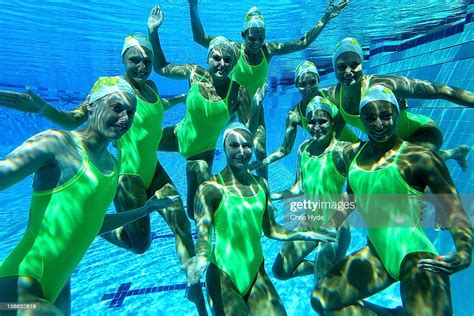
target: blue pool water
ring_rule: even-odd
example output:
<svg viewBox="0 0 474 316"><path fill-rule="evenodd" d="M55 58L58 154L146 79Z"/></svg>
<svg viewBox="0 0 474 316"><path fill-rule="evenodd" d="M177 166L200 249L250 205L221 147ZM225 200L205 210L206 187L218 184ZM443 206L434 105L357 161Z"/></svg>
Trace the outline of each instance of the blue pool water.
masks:
<svg viewBox="0 0 474 316"><path fill-rule="evenodd" d="M298 100L298 94L291 82L294 67L303 59L313 60L321 70L322 87L335 83L330 68L331 52L336 42L347 36L358 37L368 56L364 67L367 73L394 74L433 81L474 91L474 1L373 1L353 0L348 10L329 24L312 46L303 52L275 58L271 61L270 76L271 90L265 101L268 136L268 152L272 152L282 143L286 113ZM123 71L119 58L123 37L134 31L146 32L146 19L153 4L128 1L111 4L105 1L24 1L21 5L0 0L0 28L2 32L0 39L0 89L21 91L26 84L57 107L70 109L82 100L97 76L119 74ZM194 307L184 297L185 274L179 270L172 233L161 218L156 213L152 217L153 245L144 255L135 255L97 238L72 276L72 311L74 315L121 314L195 315ZM265 1L213 1L201 0L200 6L201 17L207 32L213 35L222 34L238 41L242 15L253 5L257 5L266 16L269 40L286 40L298 37L322 16L326 1L291 0ZM192 41L186 0L167 0L160 4L165 12L162 40L168 59L178 63L190 62L203 64L206 52ZM21 237L26 227L31 190L31 176L0 193L0 260L8 254ZM432 117L439 125L445 136L445 148L474 143L474 115L472 109L463 109L444 101L424 101L410 100L411 111ZM309 302L309 296L314 283L313 277L308 276L286 281L277 281L271 274L271 266L281 244L263 237L265 266L283 300L289 315L313 315ZM53 125L37 115L19 113L0 107L1 132L0 157L4 156L28 137ZM453 303L456 315L474 315L474 268L472 267L451 277ZM272 191L282 190L293 183L296 160L295 149L290 156L271 166L269 182ZM184 198L186 185L184 159L177 154L159 152L159 158ZM474 154L469 157L470 169L465 173L452 161L447 163L458 190L468 198L474 194ZM168 80L152 75L162 95L173 95L187 91L187 83ZM395 285L370 300L393 308L400 304L399 287ZM442 254L453 250L449 234L429 232ZM165 126L177 123L184 115L184 106L179 106L165 113ZM352 228L352 241L349 252L365 246L365 231ZM216 158L213 171L218 172L224 165L225 156L221 153ZM307 137L300 130L295 144L302 142ZM466 213L474 214L473 203L467 203ZM276 204L280 212L277 219L281 219L282 205Z"/></svg>

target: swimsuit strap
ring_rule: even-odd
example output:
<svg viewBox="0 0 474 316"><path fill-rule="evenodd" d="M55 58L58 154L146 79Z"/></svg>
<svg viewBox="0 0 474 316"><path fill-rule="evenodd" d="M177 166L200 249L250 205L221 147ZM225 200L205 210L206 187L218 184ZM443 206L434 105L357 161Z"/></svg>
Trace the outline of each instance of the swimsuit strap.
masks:
<svg viewBox="0 0 474 316"><path fill-rule="evenodd" d="M73 140L79 148L82 157L85 165L91 166L99 173L103 176L106 177L110 177L114 176L117 168L115 161L115 159L107 149L107 153L109 157L109 158L112 162L112 169L110 173L106 174L105 174L90 160L85 147L80 136L75 133L77 132L73 131L69 133L72 135Z"/></svg>

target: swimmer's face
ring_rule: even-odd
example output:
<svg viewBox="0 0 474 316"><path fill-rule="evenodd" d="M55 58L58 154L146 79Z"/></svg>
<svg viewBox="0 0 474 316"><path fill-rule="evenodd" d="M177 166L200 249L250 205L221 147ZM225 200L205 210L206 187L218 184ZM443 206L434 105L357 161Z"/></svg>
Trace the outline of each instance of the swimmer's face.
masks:
<svg viewBox="0 0 474 316"><path fill-rule="evenodd" d="M335 72L336 78L338 82L345 86L351 86L360 82L363 74L362 69L362 61L359 55L353 52L345 52L336 58L335 67L336 67Z"/></svg>
<svg viewBox="0 0 474 316"><path fill-rule="evenodd" d="M208 61L208 65L209 65L208 69L211 74L214 77L219 79L228 77L229 73L232 69L234 65L234 60L233 55L230 48L222 45L218 45L213 48L209 55Z"/></svg>
<svg viewBox="0 0 474 316"><path fill-rule="evenodd" d="M317 111L312 111L308 113L307 118L307 127L310 134L314 140L323 144L325 143L329 144L333 137L334 133L334 122L330 114L325 111L321 110L315 110Z"/></svg>
<svg viewBox="0 0 474 316"><path fill-rule="evenodd" d="M362 122L369 139L378 142L385 142L396 136L396 131L399 115L397 110L394 105L386 101L375 101L367 104L361 109L360 116Z"/></svg>
<svg viewBox="0 0 474 316"><path fill-rule="evenodd" d="M113 93L98 100L91 105L89 105L90 117L90 122L98 132L106 138L114 140L120 138L130 127L132 123L136 108L136 97L133 96L127 93Z"/></svg>
<svg viewBox="0 0 474 316"><path fill-rule="evenodd" d="M299 91L303 99L310 100L316 96L318 91L318 85L319 83L317 75L314 73L308 72L300 76L295 84Z"/></svg>
<svg viewBox="0 0 474 316"><path fill-rule="evenodd" d="M122 61L125 67L125 71L128 77L135 82L140 84L144 84L147 80L151 73L152 69L152 54L150 50L146 48L140 47L129 47L125 52L123 56Z"/></svg>
<svg viewBox="0 0 474 316"><path fill-rule="evenodd" d="M253 141L252 136L245 131L239 130L234 130L228 134L225 140L224 148L228 164L232 167L239 168L247 168L249 162L252 156L253 150Z"/></svg>
<svg viewBox="0 0 474 316"><path fill-rule="evenodd" d="M244 41L245 45L245 46L250 52L254 54L258 53L263 46L264 45L265 37L265 28L253 27L252 27L243 32L242 33L242 37Z"/></svg>

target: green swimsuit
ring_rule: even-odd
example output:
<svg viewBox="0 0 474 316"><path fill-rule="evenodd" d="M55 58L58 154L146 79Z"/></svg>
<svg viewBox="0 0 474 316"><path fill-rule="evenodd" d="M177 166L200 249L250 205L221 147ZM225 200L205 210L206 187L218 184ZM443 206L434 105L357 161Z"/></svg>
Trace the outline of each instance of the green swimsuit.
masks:
<svg viewBox="0 0 474 316"><path fill-rule="evenodd" d="M434 125L434 121L427 117L422 115L411 113L406 109L403 109L400 113L398 122L397 131L397 135L403 140L408 140L411 135L420 127L429 123ZM359 114L355 115L347 113L342 105L342 89L340 89L339 98L339 108L341 115L347 123L357 128L365 133L365 131ZM373 75L369 75L367 78L366 90L370 85L370 81Z"/></svg>
<svg viewBox="0 0 474 316"><path fill-rule="evenodd" d="M149 188L155 172L157 161L157 149L162 137L162 125L164 113L163 103L159 95L155 93L157 101L153 103L146 102L137 96L137 106L132 125L128 131L118 140L120 151L120 175L127 174L139 175L144 182L145 188Z"/></svg>
<svg viewBox="0 0 474 316"><path fill-rule="evenodd" d="M312 156L307 152L308 146L313 142L311 141L302 149L301 162L300 160L302 188L307 198L315 202L317 201L331 203L338 203L341 198L342 189L346 178L340 173L335 164L333 154L334 149L325 152L319 156ZM330 221L337 209L332 205L328 207L322 207L315 210L306 210L308 222L312 224L313 229L316 229ZM317 216L318 218L313 218L309 215Z"/></svg>
<svg viewBox="0 0 474 316"><path fill-rule="evenodd" d="M266 195L263 188L259 186L259 190L257 194L249 197L244 197L226 189L224 181L219 173L219 180L224 188L222 199L213 217L214 237L214 246L211 258L211 262L224 272L228 274L241 295L247 294L257 274L259 268L263 261L263 255L261 243L262 227L263 216L266 206Z"/></svg>
<svg viewBox="0 0 474 316"><path fill-rule="evenodd" d="M266 81L269 67L269 64L262 49L261 52L263 56L261 63L258 65L249 65L245 57L245 50L244 45L241 45L241 49L240 56L236 64L231 73L231 78L238 83L246 88L249 94L250 98L252 98L259 87L262 87L265 82Z"/></svg>
<svg viewBox="0 0 474 316"><path fill-rule="evenodd" d="M186 101L186 113L184 118L176 127L175 133L178 139L179 151L184 157L189 158L201 153L212 150L216 148L217 141L221 133L227 124L230 118L228 107L228 99L235 82L231 81L225 99L218 101L209 101L200 94L199 89L199 82L192 85L188 93Z"/></svg>
<svg viewBox="0 0 474 316"><path fill-rule="evenodd" d="M429 240L421 226L420 212L423 193L409 186L401 175L397 164L399 156L408 143L404 142L401 146L394 160L387 166L379 170L369 171L360 168L357 164L357 159L365 147L367 142L353 160L349 168L349 181L355 195L356 202L360 212L364 218L368 227L368 238L374 247L389 275L399 281L400 265L407 254L418 252L439 253Z"/></svg>
<svg viewBox="0 0 474 316"><path fill-rule="evenodd" d="M114 198L117 186L118 174L115 167L111 173L104 175L91 162L78 136L74 136L76 144L80 149L83 161L78 173L65 183L51 190L39 191L33 191L31 200L29 224L22 239L4 261L0 268L0 277L19 276L29 276L40 282L43 297L52 303L54 302L74 270L97 235L102 225L107 208Z"/></svg>

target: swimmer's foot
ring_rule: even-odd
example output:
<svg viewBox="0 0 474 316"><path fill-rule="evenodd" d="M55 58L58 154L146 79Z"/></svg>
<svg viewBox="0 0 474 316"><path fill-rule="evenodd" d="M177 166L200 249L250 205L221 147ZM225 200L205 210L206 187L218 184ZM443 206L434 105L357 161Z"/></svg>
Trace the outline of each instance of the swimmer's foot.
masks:
<svg viewBox="0 0 474 316"><path fill-rule="evenodd" d="M468 159L467 159L471 149L471 146L463 145L457 147L452 149L444 150L443 153L446 158L446 160L448 159L452 159L456 160L459 165L464 172L467 171L468 167Z"/></svg>
<svg viewBox="0 0 474 316"><path fill-rule="evenodd" d="M186 288L186 297L187 299L195 304L197 309L200 316L208 316L207 312L204 298L200 284L198 283Z"/></svg>
<svg viewBox="0 0 474 316"><path fill-rule="evenodd" d="M455 153L453 154L453 158L457 161L461 168L464 172L467 171L468 167L468 159L467 159L471 149L471 147L466 145L462 145L454 149Z"/></svg>

